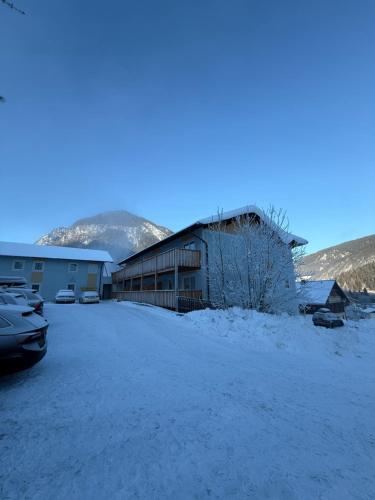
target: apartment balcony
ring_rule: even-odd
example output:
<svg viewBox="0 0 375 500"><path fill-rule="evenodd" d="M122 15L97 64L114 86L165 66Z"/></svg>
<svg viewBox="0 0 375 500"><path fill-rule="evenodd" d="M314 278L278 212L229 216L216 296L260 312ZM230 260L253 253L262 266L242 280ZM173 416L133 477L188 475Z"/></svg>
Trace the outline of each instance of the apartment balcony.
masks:
<svg viewBox="0 0 375 500"><path fill-rule="evenodd" d="M181 298L189 299L199 301L202 299L202 290L178 290L177 292L174 290L145 290L143 291L121 291L113 292L112 297L116 299L121 300L150 304L157 306L175 310L178 310L178 303Z"/></svg>
<svg viewBox="0 0 375 500"><path fill-rule="evenodd" d="M147 258L146 258L136 262L133 264L129 263L122 269L112 274L113 283L120 283L130 279L151 275L173 272L182 272L192 270L198 270L201 266L201 253L199 250L177 249L173 249Z"/></svg>

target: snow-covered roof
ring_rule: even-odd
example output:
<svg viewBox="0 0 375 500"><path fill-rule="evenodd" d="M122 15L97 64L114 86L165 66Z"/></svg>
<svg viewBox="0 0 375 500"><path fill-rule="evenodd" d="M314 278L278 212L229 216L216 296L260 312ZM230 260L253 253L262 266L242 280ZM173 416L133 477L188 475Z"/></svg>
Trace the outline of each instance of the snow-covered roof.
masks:
<svg viewBox="0 0 375 500"><path fill-rule="evenodd" d="M199 220L198 223L205 225L208 224L212 224L217 222L231 219L245 215L252 214L256 215L265 222L271 225L277 226L274 220L273 222L265 212L255 205L249 205L244 207L230 211L220 213L210 217ZM277 227L277 230L283 242L289 244L294 242L298 245L304 245L309 242L305 239L288 232L284 231Z"/></svg>
<svg viewBox="0 0 375 500"><path fill-rule="evenodd" d="M53 246L47 246L24 243L6 242L0 242L0 256L24 257L39 258L54 259L75 260L97 262L114 262L108 251L67 247Z"/></svg>
<svg viewBox="0 0 375 500"><path fill-rule="evenodd" d="M296 284L298 292L301 293L302 297L304 303L313 304L325 304L327 301L333 287L335 280L321 280L319 281L312 281L300 282Z"/></svg>
<svg viewBox="0 0 375 500"><path fill-rule="evenodd" d="M167 242L175 239L183 234L205 225L212 224L219 221L219 219L223 221L231 219L248 214L256 214L263 220L271 224L274 224L261 209L254 205L248 205L248 206L226 212L221 213L217 215L201 219L173 234L126 258L119 261L119 264L123 264L128 261L132 260L139 257L146 252L159 246ZM285 243L290 244L294 243L297 246L306 245L308 241L291 233L288 233L277 228L280 237Z"/></svg>

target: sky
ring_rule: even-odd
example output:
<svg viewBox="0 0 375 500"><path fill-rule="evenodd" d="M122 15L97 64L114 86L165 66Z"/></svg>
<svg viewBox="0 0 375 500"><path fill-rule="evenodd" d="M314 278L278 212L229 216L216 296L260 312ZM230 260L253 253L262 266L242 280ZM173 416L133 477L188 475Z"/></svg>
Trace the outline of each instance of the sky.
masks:
<svg viewBox="0 0 375 500"><path fill-rule="evenodd" d="M32 242L55 227L71 225L76 219L109 210L126 209L175 231L211 214L253 204L266 208L271 204L288 212L291 230L309 240L308 252L375 233L375 2L371 0L282 0L200 0L178 1L14 0L15 5L27 13L23 16L0 2L0 94L7 100L0 104L0 179L2 210L0 221L0 240Z"/></svg>

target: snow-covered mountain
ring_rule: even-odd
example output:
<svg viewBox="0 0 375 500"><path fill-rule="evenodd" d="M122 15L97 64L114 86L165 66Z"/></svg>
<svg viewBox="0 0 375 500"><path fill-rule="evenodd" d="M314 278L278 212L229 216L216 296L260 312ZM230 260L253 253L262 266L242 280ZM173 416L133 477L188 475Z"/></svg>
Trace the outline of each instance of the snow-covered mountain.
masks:
<svg viewBox="0 0 375 500"><path fill-rule="evenodd" d="M54 229L50 232L37 240L35 244L44 245L69 246L72 247L108 250L112 256L114 260L125 258L129 255L169 236L172 232L168 229L162 226L157 225L148 220L123 210L100 213L94 216L78 220L69 227L59 227Z"/></svg>
<svg viewBox="0 0 375 500"><path fill-rule="evenodd" d="M375 259L375 234L362 238L346 242L336 246L331 247L309 255L305 257L301 271L302 275L316 279L323 279L334 278L347 288L353 289L372 288L375 281L374 269Z"/></svg>

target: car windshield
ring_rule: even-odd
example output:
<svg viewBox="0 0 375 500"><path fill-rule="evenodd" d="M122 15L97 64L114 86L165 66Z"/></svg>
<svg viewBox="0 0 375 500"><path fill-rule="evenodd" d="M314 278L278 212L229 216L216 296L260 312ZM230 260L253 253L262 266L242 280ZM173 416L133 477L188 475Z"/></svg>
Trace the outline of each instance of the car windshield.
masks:
<svg viewBox="0 0 375 500"><path fill-rule="evenodd" d="M74 295L74 292L69 290L61 290L63 291L59 291L57 295L62 296L70 296Z"/></svg>
<svg viewBox="0 0 375 500"><path fill-rule="evenodd" d="M98 296L97 292L91 291L87 292L84 292L82 295L86 297L96 297Z"/></svg>

